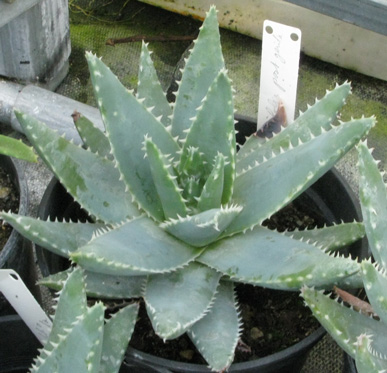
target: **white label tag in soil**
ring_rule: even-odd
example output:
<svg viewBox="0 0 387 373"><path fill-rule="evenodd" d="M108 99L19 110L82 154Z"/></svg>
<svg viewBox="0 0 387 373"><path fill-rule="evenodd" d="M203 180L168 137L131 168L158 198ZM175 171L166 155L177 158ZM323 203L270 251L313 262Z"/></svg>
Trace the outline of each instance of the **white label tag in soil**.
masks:
<svg viewBox="0 0 387 373"><path fill-rule="evenodd" d="M263 27L262 50L260 81L260 91L258 109L258 129L261 129L272 118L278 113L278 121L283 125L290 124L294 119L297 89L300 50L301 42L301 32L299 29L271 21L265 20Z"/></svg>
<svg viewBox="0 0 387 373"><path fill-rule="evenodd" d="M46 344L52 325L52 321L45 313L17 273L11 269L0 269L0 291L13 307L29 328L42 344Z"/></svg>

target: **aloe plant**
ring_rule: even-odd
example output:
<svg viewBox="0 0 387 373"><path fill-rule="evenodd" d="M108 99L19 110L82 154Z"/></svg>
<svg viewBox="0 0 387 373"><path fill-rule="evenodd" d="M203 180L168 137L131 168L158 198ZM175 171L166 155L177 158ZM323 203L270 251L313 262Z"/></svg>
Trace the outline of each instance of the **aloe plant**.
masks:
<svg viewBox="0 0 387 373"><path fill-rule="evenodd" d="M25 144L20 140L15 139L4 135L0 135L0 154L2 154L31 162L37 162L37 156L32 147Z"/></svg>
<svg viewBox="0 0 387 373"><path fill-rule="evenodd" d="M72 271L65 280L57 302L53 324L48 341L35 360L30 371L31 373L74 372L111 373L118 372L123 360L124 354L133 331L138 311L138 304L134 303L122 308L105 322L104 316L105 306L99 301L89 308L87 302L84 279L82 270L78 268Z"/></svg>
<svg viewBox="0 0 387 373"><path fill-rule="evenodd" d="M262 222L298 196L327 171L368 132L375 122L374 118L363 118L332 126L333 121L351 90L349 83L338 85L297 118L293 123L269 140L262 140L253 134L237 154L234 124L233 92L222 55L216 11L213 6L209 11L185 66L174 103L168 103L157 77L147 46L142 44L137 93L127 90L105 64L91 52L86 55L96 98L106 131L100 131L86 118L77 113L75 124L84 142L83 148L68 141L31 116L16 112L23 129L39 154L72 196L89 213L91 222L85 223L44 221L3 212L0 216L34 242L59 255L67 257L87 273L87 291L102 298L121 298L143 297L149 317L157 334L166 341L186 332L213 370L222 371L230 367L242 328L234 288L235 283L247 283L274 289L299 290L304 284L328 289L334 285L358 287L360 283L360 266L357 261L329 253L339 241L344 246L365 235L362 224L354 222L307 232L284 234L264 228ZM46 279L45 283L59 289L67 273L58 273Z"/></svg>
<svg viewBox="0 0 387 373"><path fill-rule="evenodd" d="M333 299L312 288L303 288L302 295L316 317L343 349L347 353L354 359L359 373L386 372L387 368L387 281L386 273L387 267L387 248L386 243L387 229L387 191L383 179L383 174L379 172L378 166L371 153L365 141L358 145L360 181L360 199L367 238L374 258L374 262L369 259L361 263L361 275L366 293L370 304L355 297L342 292L338 292L344 302L350 304L350 308L346 307L344 303Z"/></svg>

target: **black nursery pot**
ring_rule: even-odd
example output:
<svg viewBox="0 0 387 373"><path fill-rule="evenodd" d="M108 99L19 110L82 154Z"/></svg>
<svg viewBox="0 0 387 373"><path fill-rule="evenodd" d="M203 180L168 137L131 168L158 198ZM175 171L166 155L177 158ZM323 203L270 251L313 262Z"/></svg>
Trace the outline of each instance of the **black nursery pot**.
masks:
<svg viewBox="0 0 387 373"><path fill-rule="evenodd" d="M0 292L0 372L25 372L36 353L39 344L36 338L28 328L2 294ZM0 269L10 268L15 270L21 277L26 285L39 301L40 295L36 282L36 276L31 243L23 238L16 230L13 230L5 245L0 252ZM8 156L0 155L0 166L9 176L19 194L19 200L18 213L26 216L28 207L28 193L27 182L23 171L18 163Z"/></svg>
<svg viewBox="0 0 387 373"><path fill-rule="evenodd" d="M42 347L35 336L29 329L21 318L17 315L0 316L0 373L25 373L31 366L33 359L38 355L38 348Z"/></svg>
<svg viewBox="0 0 387 373"><path fill-rule="evenodd" d="M32 247L31 243L22 236L15 230L12 231L5 245L0 251L0 269L13 269L18 273L32 293L39 298L39 293L36 284L36 275L35 271ZM27 182L23 171L18 162L7 156L0 155L0 167L6 172L19 195L18 213L21 215L26 215L28 210L28 200L29 202ZM0 316L15 314L15 312L5 299L0 293Z"/></svg>
<svg viewBox="0 0 387 373"><path fill-rule="evenodd" d="M358 372L356 366L355 360L349 355L347 353L343 352L344 360L343 373L356 373Z"/></svg>
<svg viewBox="0 0 387 373"><path fill-rule="evenodd" d="M326 222L331 223L350 222L361 219L360 207L354 194L347 183L336 170L331 169L299 197L302 202L323 216ZM230 372L293 373L300 371L310 350L325 334L325 330L321 327L303 340L286 349L263 358L257 360L233 364L229 370ZM210 372L210 369L203 365L192 364L173 361L147 354L129 347L122 367L121 372L134 371L139 373L146 372ZM39 211L39 217L43 219L70 217L78 207L57 180L53 179L50 183L43 197ZM41 271L44 276L66 269L69 265L67 260L39 247L36 247L38 261ZM238 131L237 139L238 143L243 143L245 138L255 132L256 124L251 118L238 116L239 123L235 126ZM349 252L355 257L364 257L367 251L364 239L354 244L349 248Z"/></svg>

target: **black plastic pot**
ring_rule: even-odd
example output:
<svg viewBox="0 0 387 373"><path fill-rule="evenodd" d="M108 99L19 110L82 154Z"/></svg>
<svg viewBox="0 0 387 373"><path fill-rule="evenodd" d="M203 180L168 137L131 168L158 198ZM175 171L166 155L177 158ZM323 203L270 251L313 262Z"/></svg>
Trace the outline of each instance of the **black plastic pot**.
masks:
<svg viewBox="0 0 387 373"><path fill-rule="evenodd" d="M344 352L343 354L344 356L344 360L343 373L355 373L359 372L357 370L355 361L351 356Z"/></svg>
<svg viewBox="0 0 387 373"><path fill-rule="evenodd" d="M29 329L21 318L17 315L6 316L0 317L0 373L25 373L31 366L33 358L37 356L37 350L42 347L35 336Z"/></svg>
<svg viewBox="0 0 387 373"><path fill-rule="evenodd" d="M228 372L249 373L257 372L262 373L294 373L299 372L304 364L310 350L327 332L321 327L303 340L284 350L260 359L246 362L233 364L230 368ZM127 371L163 373L180 372L205 373L212 371L206 366L172 361L157 357L141 352L129 347L127 352L125 361L123 365L132 369Z"/></svg>
<svg viewBox="0 0 387 373"><path fill-rule="evenodd" d="M331 223L350 222L354 220L361 220L361 214L357 199L347 183L336 170L334 169L329 171L296 200L305 204L323 216L326 221ZM309 351L325 334L324 328L320 328L300 342L282 351L258 360L231 365L230 372L294 373L299 371L303 365ZM146 372L211 372L206 366L172 361L150 355L129 347L125 361L122 367L123 371ZM43 197L39 211L40 218L44 219L56 217L60 219L68 215L69 210L74 208L72 197L66 193L64 189L57 180L53 179L50 183ZM69 265L67 260L39 247L36 247L38 261L41 271L44 276L66 269ZM236 126L238 133L237 139L241 144L247 136L255 131L255 123L251 118L237 117L239 122ZM367 252L365 242L359 241L351 246L349 250L354 257L363 257Z"/></svg>
<svg viewBox="0 0 387 373"><path fill-rule="evenodd" d="M36 354L36 350L40 345L36 338L28 328L2 294L0 292L0 372L25 372L30 365L32 359ZM37 299L40 299L39 289L36 285L36 277L35 266L31 243L23 238L16 230L13 230L7 242L0 252L0 268L12 268L19 274L27 286ZM0 167L4 169L19 192L19 203L18 212L22 215L26 215L28 210L28 193L27 182L23 171L18 162L7 156L0 155Z"/></svg>
<svg viewBox="0 0 387 373"><path fill-rule="evenodd" d="M0 252L0 268L9 268L13 269L18 273L29 288L33 292L35 296L39 297L38 290L35 284L36 279L32 247L31 243L22 236L14 229L5 245ZM17 189L19 193L19 203L18 212L22 215L26 215L28 210L28 191L27 182L23 171L17 161L7 156L0 155L0 166L10 177L11 181ZM0 316L16 313L0 293Z"/></svg>

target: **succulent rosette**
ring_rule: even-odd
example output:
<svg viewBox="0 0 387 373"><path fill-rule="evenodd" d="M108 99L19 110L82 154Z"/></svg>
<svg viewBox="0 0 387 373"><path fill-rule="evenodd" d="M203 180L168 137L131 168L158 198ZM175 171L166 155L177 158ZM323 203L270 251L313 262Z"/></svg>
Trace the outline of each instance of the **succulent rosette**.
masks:
<svg viewBox="0 0 387 373"><path fill-rule="evenodd" d="M291 124L268 140L252 135L237 153L234 120L233 91L222 54L216 11L213 6L209 11L184 67L174 103L168 102L159 82L147 46L142 44L137 92L127 90L108 67L91 52L86 55L96 98L106 131L98 129L80 114L75 122L84 146L73 144L34 118L18 112L17 116L26 134L40 156L75 200L89 213L90 222L52 222L6 213L0 215L24 235L41 246L69 259L85 271L87 293L102 298L144 298L147 312L156 333L166 341L187 333L213 371L222 371L231 365L242 327L234 287L236 283L246 283L274 289L298 290L304 285L327 288L337 285L358 287L361 282L359 263L351 258L332 254L332 248L353 242L364 235L364 225L355 222L309 231L284 234L264 228L261 223L297 197L327 171L368 132L375 122L374 118L363 118L332 125L351 90L348 82L338 86L303 113ZM59 289L67 272L51 275L45 282Z"/></svg>

